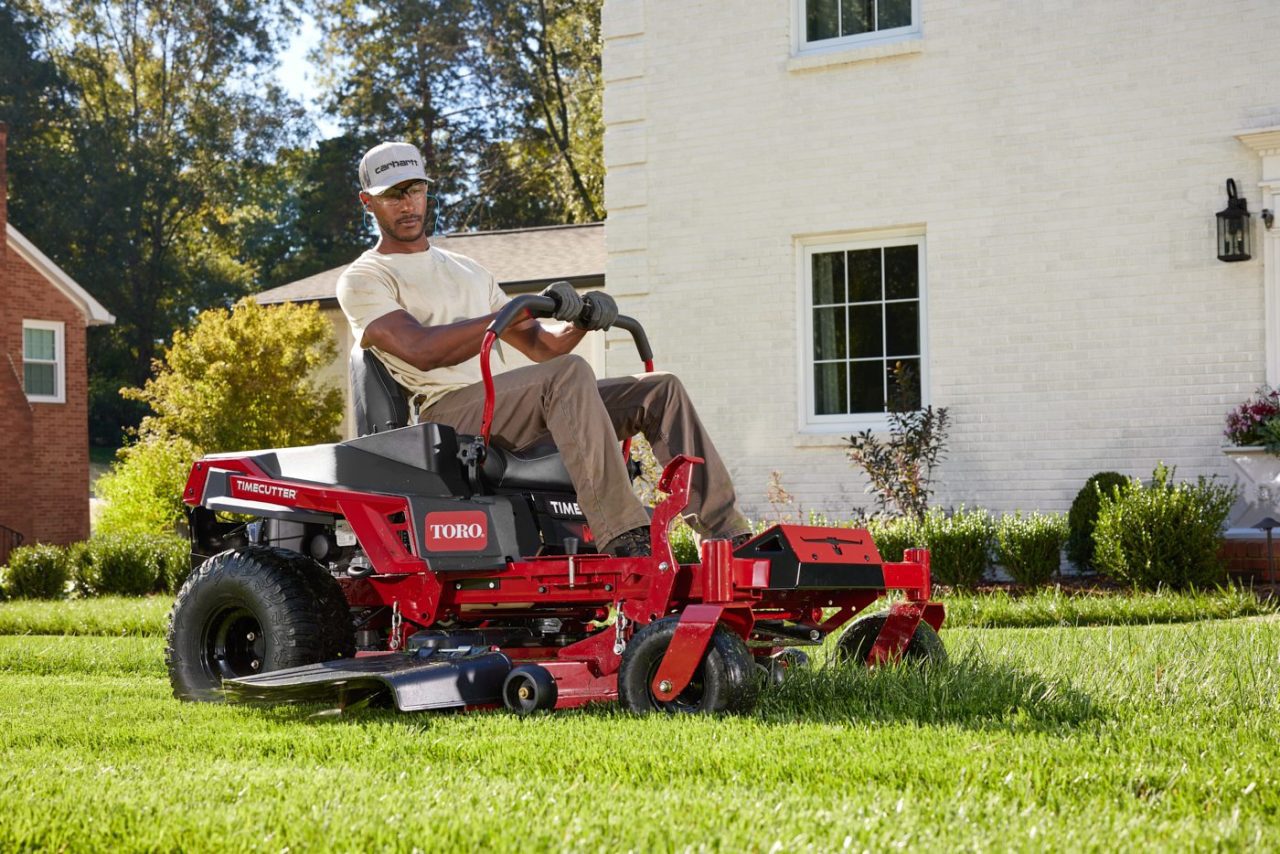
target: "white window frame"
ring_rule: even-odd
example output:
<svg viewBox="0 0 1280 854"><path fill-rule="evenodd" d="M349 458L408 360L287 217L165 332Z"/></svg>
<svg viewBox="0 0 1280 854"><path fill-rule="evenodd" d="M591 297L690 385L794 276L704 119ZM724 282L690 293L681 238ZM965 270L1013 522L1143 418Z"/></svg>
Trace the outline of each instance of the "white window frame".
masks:
<svg viewBox="0 0 1280 854"><path fill-rule="evenodd" d="M23 319L23 333L22 354L25 366L27 361L25 346L25 329L54 331L55 341L55 395L26 394L28 401L35 403L49 403L62 404L66 401L65 390L66 364L65 359L65 324L60 321L48 321ZM49 364L42 360L36 360L32 363ZM25 374L23 380L25 393Z"/></svg>
<svg viewBox="0 0 1280 854"><path fill-rule="evenodd" d="M799 368L798 387L804 391L798 396L798 432L802 434L831 435L836 434L846 435L866 429L876 431L888 429L888 413L841 414L821 415L815 413L816 394L814 386L812 257L816 254L840 251L886 248L913 245L918 247L918 285L920 337L920 390L922 407L931 405L929 364L926 248L924 228L908 228L832 236L796 238L797 298L799 325L797 361Z"/></svg>
<svg viewBox="0 0 1280 854"><path fill-rule="evenodd" d="M792 10L792 51L794 56L827 53L865 46L879 45L921 38L922 33L921 18L923 0L911 0L911 11L912 23L906 26L847 36L840 36L814 41L807 40L807 6L810 0L791 0Z"/></svg>

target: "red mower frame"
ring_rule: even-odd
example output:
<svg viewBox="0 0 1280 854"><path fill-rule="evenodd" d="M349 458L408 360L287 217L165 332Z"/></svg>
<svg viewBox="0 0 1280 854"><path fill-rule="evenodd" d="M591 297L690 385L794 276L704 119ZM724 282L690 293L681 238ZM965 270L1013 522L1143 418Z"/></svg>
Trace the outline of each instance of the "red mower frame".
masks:
<svg viewBox="0 0 1280 854"><path fill-rule="evenodd" d="M943 605L932 601L929 553L922 549L907 549L901 562L884 562L866 530L780 524L768 529L735 550L728 540L704 540L699 563L679 564L669 541L669 528L688 504L692 472L703 460L683 455L668 463L657 486L669 496L654 509L651 528L652 557L617 558L604 554L574 554L518 558L490 569L433 571L406 497L272 477L249 456L225 455L196 462L185 485L184 502L200 506L211 478L225 479L224 489L242 511L306 513L345 518L373 568L372 574L337 579L351 608L389 609L385 651L358 653L358 658L401 655L414 632L457 623L480 627L529 618L561 618L589 628L586 636L561 646L494 646L513 666L536 664L554 679L553 708L567 708L619 698L619 674L636 631L657 621L678 615L678 625L647 684L655 709L676 701L695 678L718 627L724 627L746 645L757 662L764 662L796 645L818 643L889 592L902 592L903 598L892 603L865 660L872 665L901 659L922 621L936 631L944 620ZM495 398L488 358L494 341L519 312L547 312L547 297L525 296L512 301L487 330L480 354L487 401L481 441L487 445ZM635 321L620 317L620 326L633 329L647 371L653 368L652 355Z"/></svg>

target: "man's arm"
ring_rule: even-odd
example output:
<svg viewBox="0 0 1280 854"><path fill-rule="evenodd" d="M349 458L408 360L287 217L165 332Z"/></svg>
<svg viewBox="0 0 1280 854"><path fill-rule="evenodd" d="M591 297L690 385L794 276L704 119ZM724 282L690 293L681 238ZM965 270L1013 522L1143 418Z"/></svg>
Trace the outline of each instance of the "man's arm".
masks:
<svg viewBox="0 0 1280 854"><path fill-rule="evenodd" d="M362 346L373 346L402 360L425 372L438 368L459 364L478 355L485 330L495 315L491 314L450 324L426 327L421 324L406 310L389 312L368 325L364 333ZM531 318L526 317L510 325L501 337L534 361L542 361L570 352L586 333L571 324L551 332Z"/></svg>

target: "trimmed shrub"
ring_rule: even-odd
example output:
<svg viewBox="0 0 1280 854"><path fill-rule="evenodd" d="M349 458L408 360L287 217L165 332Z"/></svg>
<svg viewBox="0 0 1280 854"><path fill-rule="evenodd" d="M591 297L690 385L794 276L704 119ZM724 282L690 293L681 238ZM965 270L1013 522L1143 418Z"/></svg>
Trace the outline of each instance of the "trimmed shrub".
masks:
<svg viewBox="0 0 1280 854"><path fill-rule="evenodd" d="M66 594L67 583L70 577L70 570L64 549L59 546L44 544L17 547L10 553L4 583L4 591L7 598L62 599Z"/></svg>
<svg viewBox="0 0 1280 854"><path fill-rule="evenodd" d="M1094 545L1093 534L1101 498L1112 494L1113 490L1128 483L1128 478L1115 471L1099 472L1088 479L1073 501L1067 518L1068 532L1066 551L1068 559L1082 572L1092 571L1094 567Z"/></svg>
<svg viewBox="0 0 1280 854"><path fill-rule="evenodd" d="M1063 546L1067 536L1067 520L1060 514L1042 514L1034 512L1024 517L1021 513L1003 516L996 527L996 560L1018 584L1030 587L1046 583L1059 569Z"/></svg>
<svg viewBox="0 0 1280 854"><path fill-rule="evenodd" d="M110 535L126 532L153 533L173 532L184 519L182 496L192 465L202 454L197 447L185 439L154 436L121 450L118 461L96 483L96 493L105 503L96 522L95 531Z"/></svg>
<svg viewBox="0 0 1280 854"><path fill-rule="evenodd" d="M1223 528L1238 492L1236 487L1200 477L1195 484L1173 482L1173 471L1160 463L1155 470L1149 487L1132 478L1112 496L1103 496L1094 533L1095 561L1099 569L1121 582L1145 589L1167 587L1175 589L1204 588L1221 583L1225 570L1219 553Z"/></svg>
<svg viewBox="0 0 1280 854"><path fill-rule="evenodd" d="M919 524L912 519L904 516L896 517L878 515L866 519L865 526L871 535L882 560L889 562L899 562L903 560L904 549L922 546Z"/></svg>
<svg viewBox="0 0 1280 854"><path fill-rule="evenodd" d="M989 569L994 538L994 525L987 511L983 509L966 510L963 505L948 515L937 509L930 510L925 516L920 527L922 545L930 551L932 576L936 583L962 588L970 588L980 584Z"/></svg>
<svg viewBox="0 0 1280 854"><path fill-rule="evenodd" d="M87 543L88 558L82 569L83 586L90 593L97 595L137 595L174 590L189 573L189 547L185 541L173 535L156 535L132 532L122 532L95 537Z"/></svg>

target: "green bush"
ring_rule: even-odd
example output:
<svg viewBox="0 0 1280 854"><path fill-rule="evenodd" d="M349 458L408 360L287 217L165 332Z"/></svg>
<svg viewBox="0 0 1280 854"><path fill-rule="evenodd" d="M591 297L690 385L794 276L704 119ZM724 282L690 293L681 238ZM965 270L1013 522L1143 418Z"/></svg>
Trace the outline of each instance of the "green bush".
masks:
<svg viewBox="0 0 1280 854"><path fill-rule="evenodd" d="M932 577L936 583L962 588L974 587L982 581L989 567L994 536L994 524L985 509L966 510L962 505L949 516L935 508L926 513L920 527L922 545L930 551Z"/></svg>
<svg viewBox="0 0 1280 854"><path fill-rule="evenodd" d="M1103 496L1094 533L1095 561L1099 569L1123 583L1142 588L1204 589L1220 582L1225 572L1219 552L1223 527L1237 495L1237 488L1200 477L1195 484L1173 482L1173 471L1162 464L1155 469L1151 485L1145 486L1137 479L1130 480L1112 496Z"/></svg>
<svg viewBox="0 0 1280 854"><path fill-rule="evenodd" d="M698 563L701 559L697 535L683 520L677 519L671 526L669 533L669 541L676 559L679 564Z"/></svg>
<svg viewBox="0 0 1280 854"><path fill-rule="evenodd" d="M1093 533L1102 496L1111 496L1114 489L1128 483L1128 478L1113 470L1095 474L1087 480L1084 486L1077 494L1070 508L1067 519L1068 531L1066 546L1067 557L1082 573L1094 570L1094 546Z"/></svg>
<svg viewBox="0 0 1280 854"><path fill-rule="evenodd" d="M904 549L922 546L919 524L909 517L903 516L896 517L877 515L866 519L865 526L871 535L882 560L889 562L899 562L903 560Z"/></svg>
<svg viewBox="0 0 1280 854"><path fill-rule="evenodd" d="M65 551L59 546L44 544L17 547L10 553L4 583L4 591L7 598L54 599L65 597L70 573Z"/></svg>
<svg viewBox="0 0 1280 854"><path fill-rule="evenodd" d="M83 585L87 592L96 595L142 595L153 592L173 592L189 572L189 547L185 541L173 535L160 535L132 532L121 532L94 537L88 544L88 559L83 567Z"/></svg>
<svg viewBox="0 0 1280 854"><path fill-rule="evenodd" d="M107 534L131 532L142 533L157 533L172 532L183 519L182 494L193 463L202 455L199 448L182 438L152 436L140 442L121 450L118 462L96 482L96 493L105 503L98 517L95 530Z"/></svg>
<svg viewBox="0 0 1280 854"><path fill-rule="evenodd" d="M1046 583L1059 569L1062 549L1067 536L1067 522L1064 516L1057 514L1046 515L1034 512L1024 517L1021 513L1003 516L996 527L996 559L1018 584L1030 587Z"/></svg>

